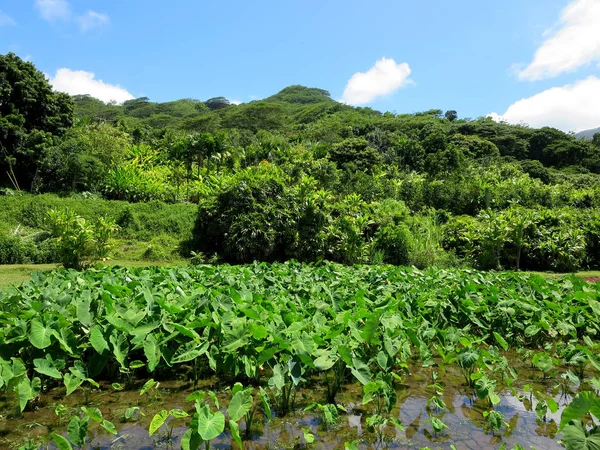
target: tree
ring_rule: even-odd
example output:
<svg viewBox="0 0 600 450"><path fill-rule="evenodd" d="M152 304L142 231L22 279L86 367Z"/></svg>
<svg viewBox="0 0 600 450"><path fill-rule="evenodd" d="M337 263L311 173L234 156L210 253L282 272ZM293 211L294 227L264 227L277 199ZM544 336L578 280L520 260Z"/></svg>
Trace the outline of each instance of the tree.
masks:
<svg viewBox="0 0 600 450"><path fill-rule="evenodd" d="M449 110L445 112L445 117L448 121L453 122L458 118L457 111L453 110Z"/></svg>
<svg viewBox="0 0 600 450"><path fill-rule="evenodd" d="M227 98L223 97L216 97L207 100L203 103L210 109L213 110L225 108L231 105L230 101Z"/></svg>
<svg viewBox="0 0 600 450"><path fill-rule="evenodd" d="M0 56L0 185L11 185L17 189L24 188L32 189L42 161L52 144L54 137L64 134L72 125L73 103L68 95L54 92L45 76L31 63L24 61L13 53Z"/></svg>
<svg viewBox="0 0 600 450"><path fill-rule="evenodd" d="M375 167L381 162L381 157L377 150L369 146L369 142L363 138L349 138L333 146L329 153L329 157L332 161L336 162L339 168L344 168L352 172L359 170L365 172L372 172Z"/></svg>

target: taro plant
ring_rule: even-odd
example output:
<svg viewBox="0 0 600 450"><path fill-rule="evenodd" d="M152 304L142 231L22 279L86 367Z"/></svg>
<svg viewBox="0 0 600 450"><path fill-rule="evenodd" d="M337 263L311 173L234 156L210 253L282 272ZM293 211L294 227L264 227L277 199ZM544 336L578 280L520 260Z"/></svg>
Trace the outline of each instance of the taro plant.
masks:
<svg viewBox="0 0 600 450"><path fill-rule="evenodd" d="M204 443L206 450L210 450L210 441L219 436L225 430L225 416L219 411L220 405L215 393L211 391L206 392L202 391L197 391L187 396L186 401L194 401L196 411L193 415L187 430L183 436L181 442L181 450L198 450ZM204 401L208 397L212 402L217 411L212 411L210 405Z"/></svg>
<svg viewBox="0 0 600 450"><path fill-rule="evenodd" d="M250 437L255 416L259 408L259 404L253 396L253 387L244 388L241 383L236 383L231 390L232 394L232 398L227 410L229 417L229 426L232 436L242 449L242 436L240 432L239 423L243 417L245 425L244 437ZM271 411L268 394L261 387L257 396L262 407L266 420L269 421L271 416Z"/></svg>
<svg viewBox="0 0 600 450"><path fill-rule="evenodd" d="M177 419L182 419L188 417L188 413L180 409L172 409L170 410L162 410L157 413L153 418L150 424L149 431L149 435L151 436L163 426L170 417ZM166 442L170 445L172 445L173 427L171 424L167 429L165 437Z"/></svg>
<svg viewBox="0 0 600 450"><path fill-rule="evenodd" d="M283 416L294 409L296 394L299 388L300 383L304 381L303 374L303 367L300 359L293 357L283 364L279 363L275 364L272 376L269 380L269 386L274 390L276 398L278 402L278 413Z"/></svg>
<svg viewBox="0 0 600 450"><path fill-rule="evenodd" d="M83 450L88 447L89 435L89 421L97 422L107 432L116 436L117 430L113 423L105 419L99 409L95 408L91 408L81 407L82 416L75 415L70 419L67 430L68 439L61 435L55 432L52 433L52 438L56 445L61 450L73 450L73 446L77 447Z"/></svg>
<svg viewBox="0 0 600 450"><path fill-rule="evenodd" d="M600 421L600 397L594 392L584 391L579 393L563 411L561 417L559 431L563 432L562 442L567 450L594 450L600 448L600 428L593 420ZM588 415L592 417L592 428L587 428L582 419Z"/></svg>

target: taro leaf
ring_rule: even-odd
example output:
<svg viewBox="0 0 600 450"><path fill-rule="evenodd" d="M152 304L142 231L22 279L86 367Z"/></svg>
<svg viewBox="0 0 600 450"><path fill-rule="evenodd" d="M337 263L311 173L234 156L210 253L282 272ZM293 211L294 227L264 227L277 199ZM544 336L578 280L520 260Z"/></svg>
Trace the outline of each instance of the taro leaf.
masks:
<svg viewBox="0 0 600 450"><path fill-rule="evenodd" d="M385 352L381 351L380 351L377 356L376 360L379 366L382 370L386 371L389 369L388 366L389 361L393 358L389 358L387 354Z"/></svg>
<svg viewBox="0 0 600 450"><path fill-rule="evenodd" d="M88 417L94 421L98 423L102 423L103 419L103 416L101 412L98 408L91 408L81 407L81 409L86 415Z"/></svg>
<svg viewBox="0 0 600 450"><path fill-rule="evenodd" d="M351 371L354 376L361 384L365 385L369 383L371 379L371 373L368 365L364 363L364 362L357 358L353 358L353 367L351 367Z"/></svg>
<svg viewBox="0 0 600 450"><path fill-rule="evenodd" d="M335 360L331 358L330 354L326 353L325 353L314 360L314 364L317 370L321 371L325 371L330 369L335 364Z"/></svg>
<svg viewBox="0 0 600 450"><path fill-rule="evenodd" d="M261 387L260 386L259 395L262 404L265 415L267 421L270 421L272 413L270 405L270 400L268 395L266 391Z"/></svg>
<svg viewBox="0 0 600 450"><path fill-rule="evenodd" d="M207 394L212 401L218 410L220 407L219 401L216 395L213 391L208 391Z"/></svg>
<svg viewBox="0 0 600 450"><path fill-rule="evenodd" d="M90 310L90 304L91 302L89 296L89 291L87 298L81 298L77 304L77 318L81 324L88 328L91 325L92 321Z"/></svg>
<svg viewBox="0 0 600 450"><path fill-rule="evenodd" d="M152 420L149 429L149 433L150 437L152 435L165 423L169 416L169 412L166 410L162 410L155 415Z"/></svg>
<svg viewBox="0 0 600 450"><path fill-rule="evenodd" d="M225 425L225 416L219 411L212 413L207 405L205 405L199 412L198 421L198 432L201 438L205 441L209 441L219 436L223 432Z"/></svg>
<svg viewBox="0 0 600 450"><path fill-rule="evenodd" d="M304 438L306 443L309 444L310 444L314 443L315 439L315 437L313 433L312 433L310 429L306 428L303 427L302 429Z"/></svg>
<svg viewBox="0 0 600 450"><path fill-rule="evenodd" d="M83 446L85 443L88 431L88 420L83 420L76 416L74 416L70 421L68 425L68 433L70 441L75 445L79 446Z"/></svg>
<svg viewBox="0 0 600 450"><path fill-rule="evenodd" d="M577 420L582 418L591 411L595 410L595 415L600 413L600 400L594 392L584 391L578 394L563 411L561 417L559 429L559 433L571 420Z"/></svg>
<svg viewBox="0 0 600 450"><path fill-rule="evenodd" d="M63 378L64 384L66 388L66 395L70 395L72 393L83 383L84 379L75 376L69 373L66 373Z"/></svg>
<svg viewBox="0 0 600 450"><path fill-rule="evenodd" d="M509 346L507 342L499 333L495 332L493 334L495 339L502 348L506 351L508 351Z"/></svg>
<svg viewBox="0 0 600 450"><path fill-rule="evenodd" d="M253 405L253 401L251 393L247 390L243 390L237 392L232 398L232 399L227 410L231 420L237 422L243 417L252 409Z"/></svg>
<svg viewBox="0 0 600 450"><path fill-rule="evenodd" d="M54 365L51 359L50 355L47 355L46 359L34 359L34 367L35 371L39 373L55 379L63 379L61 374Z"/></svg>
<svg viewBox="0 0 600 450"><path fill-rule="evenodd" d="M45 327L40 320L34 318L31 322L31 331L29 337L31 344L35 347L39 349L43 349L48 347L51 345L51 341L50 337L52 336L54 330L48 327Z"/></svg>
<svg viewBox="0 0 600 450"><path fill-rule="evenodd" d="M230 419L229 423L229 427L232 437L241 449L243 449L243 445L241 437L238 423Z"/></svg>
<svg viewBox="0 0 600 450"><path fill-rule="evenodd" d="M472 368L479 359L479 353L475 349L469 348L459 353L457 360L460 367L466 370Z"/></svg>
<svg viewBox="0 0 600 450"><path fill-rule="evenodd" d="M361 336L367 344L372 344L372 341L375 334L379 325L379 315L373 314L369 317L368 317L361 333Z"/></svg>
<svg viewBox="0 0 600 450"><path fill-rule="evenodd" d="M579 420L573 420L564 427L563 438L563 442L567 450L600 450L600 427L594 427L588 432L584 424Z"/></svg>
<svg viewBox="0 0 600 450"><path fill-rule="evenodd" d="M359 450L359 442L360 441L356 440L352 442L351 443L347 442L344 443L344 449L347 450Z"/></svg>
<svg viewBox="0 0 600 450"><path fill-rule="evenodd" d="M195 391L188 395L186 399L184 400L187 402L193 402L198 401L202 402L205 399L206 395L204 391Z"/></svg>
<svg viewBox="0 0 600 450"><path fill-rule="evenodd" d="M52 438L54 442L59 450L73 450L73 448L66 438L54 432L52 434Z"/></svg>
<svg viewBox="0 0 600 450"><path fill-rule="evenodd" d="M111 422L103 419L102 426L108 433L115 435L117 435L117 431L115 425Z"/></svg>
<svg viewBox="0 0 600 450"><path fill-rule="evenodd" d="M192 429L188 429L182 437L181 440L181 450L198 450L203 442L197 432Z"/></svg>
<svg viewBox="0 0 600 450"><path fill-rule="evenodd" d="M150 379L144 384L140 391L140 396L144 395L147 392L153 387L156 383L154 379Z"/></svg>
<svg viewBox="0 0 600 450"><path fill-rule="evenodd" d="M110 337L110 341L113 347L113 352L122 369L127 369L126 363L126 359L129 352L129 348L128 343L126 337L122 334L113 333Z"/></svg>
<svg viewBox="0 0 600 450"><path fill-rule="evenodd" d="M148 334L144 342L143 346L145 355L147 360L148 370L152 373L158 364L159 364L161 355L160 349L158 343L156 339L153 334Z"/></svg>
<svg viewBox="0 0 600 450"><path fill-rule="evenodd" d="M296 358L292 358L288 360L288 370L294 386L298 386L302 380L302 369L301 362Z"/></svg>
<svg viewBox="0 0 600 450"><path fill-rule="evenodd" d="M30 381L25 377L17 387L21 412L23 411L28 401L34 399L40 394L41 390L41 381L39 377L35 377ZM23 399L26 394L28 398L25 400Z"/></svg>
<svg viewBox="0 0 600 450"><path fill-rule="evenodd" d="M189 415L187 412L181 409L171 409L169 412L169 413L173 418L178 419L182 419L188 417Z"/></svg>
<svg viewBox="0 0 600 450"><path fill-rule="evenodd" d="M231 388L232 397L236 395L238 391L239 392L242 391L244 388L241 382L236 382L232 388L232 390Z"/></svg>
<svg viewBox="0 0 600 450"><path fill-rule="evenodd" d="M169 324L174 327L177 331L183 335L192 339L198 343L202 342L200 337L196 331L192 329L176 323Z"/></svg>
<svg viewBox="0 0 600 450"><path fill-rule="evenodd" d="M132 418L134 413L140 409L139 407L130 407L125 410L124 416L127 420Z"/></svg>
<svg viewBox="0 0 600 450"><path fill-rule="evenodd" d="M100 354L101 354L110 348L104 337L101 327L95 324L90 331L90 342L93 348Z"/></svg>
<svg viewBox="0 0 600 450"><path fill-rule="evenodd" d="M196 342L192 341L187 343L180 346L175 353L171 361L172 364L177 364L185 362L191 361L203 355L207 352L209 345L208 341L204 342L200 347Z"/></svg>
<svg viewBox="0 0 600 450"><path fill-rule="evenodd" d="M285 379L283 375L282 368L280 364L276 364L273 368L273 372L272 376L269 380L269 384L270 386L274 386L280 391L282 390L285 384Z"/></svg>

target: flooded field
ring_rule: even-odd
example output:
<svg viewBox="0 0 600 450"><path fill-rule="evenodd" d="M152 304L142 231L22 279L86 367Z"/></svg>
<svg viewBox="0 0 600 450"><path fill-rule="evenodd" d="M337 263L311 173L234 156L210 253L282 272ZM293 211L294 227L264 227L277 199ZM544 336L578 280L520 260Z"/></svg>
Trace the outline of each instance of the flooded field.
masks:
<svg viewBox="0 0 600 450"><path fill-rule="evenodd" d="M426 406L433 393L427 387L436 368L413 367L396 386L398 401L391 414L399 418L406 430L400 431L391 426L386 427L382 438L368 428L366 420L373 412L372 404L362 405L362 386L357 383L345 385L337 401L348 411L340 413L337 425L325 426L321 413L303 410L313 402L323 402L326 394L316 380L297 393L294 411L281 418L274 411L269 423L263 415L255 421L251 435L243 444L246 449L344 448L344 443L358 441L358 448L420 449L426 447L433 449L451 449L453 444L459 450L499 449L504 443L511 449L516 443L524 447L550 450L563 448L556 440L560 412L547 414L545 420L538 419L535 411L537 401L519 385L516 397L509 389L499 390L501 402L494 408L503 415L505 422L501 430L492 431L483 413L489 409L461 379L460 373L449 370L441 378L445 380L442 398L447 408L440 410ZM193 390L192 384L176 381L163 381L158 388L141 396L138 390L115 391L108 383L90 392L86 406L101 409L105 418L115 423L119 434L113 437L98 426L90 425L89 448L100 449L141 450L179 448L190 419L170 419L154 436L149 436L148 429L152 418L159 410L175 408L193 412L193 405L184 401ZM39 403L20 417L6 398L1 408L0 435L0 448L17 448L29 438L45 437L54 431L66 434L67 419L78 413L80 406L86 405L85 392L80 392L64 398L64 389L55 389L42 395ZM541 382L538 372L520 364L516 354L510 359L517 369L520 380L537 380L532 389L552 395L562 408L576 392L577 386L570 386L567 393L556 381ZM228 389L214 379L201 381L196 389L212 389L217 393L224 413L230 396ZM211 448L223 449L236 447L229 432L225 431L211 442ZM427 421L434 416L439 418L449 427L437 434ZM306 444L303 429L309 429L315 437L315 444ZM62 404L67 408L60 423L55 408ZM125 420L125 410L131 407L139 407L130 419ZM48 449L58 448L52 443L48 443Z"/></svg>

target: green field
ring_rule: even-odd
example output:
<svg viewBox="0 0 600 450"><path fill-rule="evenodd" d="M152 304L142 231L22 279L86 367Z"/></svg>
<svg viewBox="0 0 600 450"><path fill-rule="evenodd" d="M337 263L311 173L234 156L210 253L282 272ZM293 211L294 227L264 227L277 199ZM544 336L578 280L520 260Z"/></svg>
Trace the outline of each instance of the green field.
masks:
<svg viewBox="0 0 600 450"><path fill-rule="evenodd" d="M284 445L320 443L326 446L424 448L427 444L475 448L489 441L519 449L534 444L546 449L559 448L558 437L568 443L587 431L578 419L598 415L600 379L600 284L592 285L572 275L553 280L532 274L376 266L346 266L329 263L305 264L268 264L137 268L109 267L84 271L63 270L34 274L30 283L3 291L0 306L0 418L0 443L6 446L22 443L24 434L34 440L51 433L57 445L64 445L67 422L69 441L107 445L111 434L119 434L121 448L130 449L153 442L180 443L184 450L211 441L215 445L263 445L274 438ZM290 436L281 435L286 423L296 423ZM357 434L351 424L358 419L362 432ZM23 434L28 422L40 424ZM64 420L56 422L55 408Z"/></svg>

